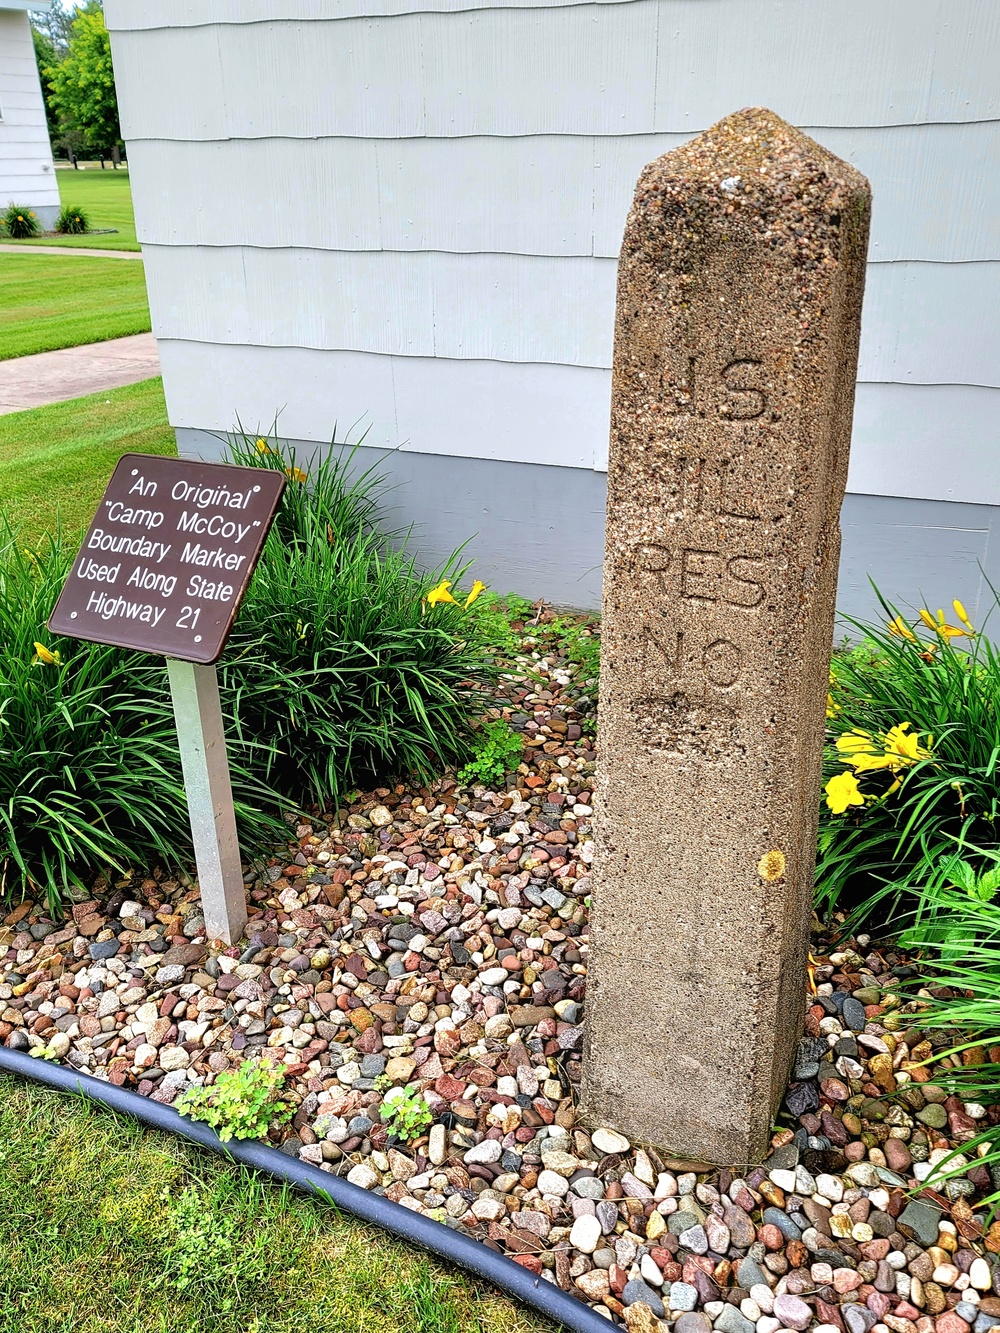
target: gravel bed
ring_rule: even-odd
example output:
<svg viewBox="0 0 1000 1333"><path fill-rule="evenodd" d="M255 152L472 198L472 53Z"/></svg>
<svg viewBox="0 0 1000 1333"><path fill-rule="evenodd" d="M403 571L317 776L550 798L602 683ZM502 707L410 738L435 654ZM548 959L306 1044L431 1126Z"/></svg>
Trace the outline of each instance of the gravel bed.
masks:
<svg viewBox="0 0 1000 1333"><path fill-rule="evenodd" d="M826 1333L980 1333L1000 1323L1000 1222L989 1227L974 1201L993 1188L988 1170L971 1158L964 1176L948 1183L933 1179L935 1165L1000 1114L947 1096L921 1064L934 1047L919 1027L919 1006L897 992L915 970L893 953L872 951L864 937L831 951L818 940L803 1035L769 1158L759 1167L721 1170L656 1154L606 1127L581 1125L575 1112L584 1032L593 772L593 682L581 681L544 624L528 628L505 688L505 714L524 737L524 762L498 791L464 787L447 777L422 788L399 785L360 795L331 821L299 825L281 858L247 875L252 914L244 943L228 949L206 940L195 888L160 876L104 887L60 924L25 902L0 924L0 1040L17 1049L44 1048L47 1056L164 1102L255 1055L283 1063L294 1120L272 1136L283 1150L479 1238L638 1333L672 1327L679 1333L763 1333L820 1328ZM419 1089L434 1116L430 1128L409 1143L392 1138L379 1112L404 1087Z"/></svg>

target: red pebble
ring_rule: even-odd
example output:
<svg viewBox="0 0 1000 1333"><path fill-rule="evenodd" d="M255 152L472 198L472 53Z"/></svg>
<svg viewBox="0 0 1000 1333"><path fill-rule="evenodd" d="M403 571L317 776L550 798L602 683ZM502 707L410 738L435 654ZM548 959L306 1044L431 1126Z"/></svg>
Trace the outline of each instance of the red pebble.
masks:
<svg viewBox="0 0 1000 1333"><path fill-rule="evenodd" d="M936 1318L936 1333L969 1333L970 1325L953 1311L946 1311Z"/></svg>
<svg viewBox="0 0 1000 1333"><path fill-rule="evenodd" d="M765 1223L758 1230L758 1240L762 1242L767 1250L775 1252L783 1248L785 1238L777 1227L770 1223Z"/></svg>
<svg viewBox="0 0 1000 1333"><path fill-rule="evenodd" d="M616 1263L612 1263L609 1270L609 1279L611 1288L617 1295L621 1295L628 1280L628 1276L626 1270Z"/></svg>
<svg viewBox="0 0 1000 1333"><path fill-rule="evenodd" d="M466 1087L465 1083L455 1078L451 1074L445 1073L435 1081L434 1086L436 1092L449 1101L461 1100L465 1093Z"/></svg>
<svg viewBox="0 0 1000 1333"><path fill-rule="evenodd" d="M895 1311L896 1316L909 1319L915 1321L920 1318L920 1310L908 1302L902 1301L897 1307Z"/></svg>
<svg viewBox="0 0 1000 1333"><path fill-rule="evenodd" d="M876 1262L880 1261L886 1258L892 1247L890 1241L886 1238L877 1238L860 1246L863 1256Z"/></svg>
<svg viewBox="0 0 1000 1333"><path fill-rule="evenodd" d="M537 1256L529 1254L520 1254L511 1256L516 1263L537 1275L540 1275L542 1271L542 1265L540 1260Z"/></svg>

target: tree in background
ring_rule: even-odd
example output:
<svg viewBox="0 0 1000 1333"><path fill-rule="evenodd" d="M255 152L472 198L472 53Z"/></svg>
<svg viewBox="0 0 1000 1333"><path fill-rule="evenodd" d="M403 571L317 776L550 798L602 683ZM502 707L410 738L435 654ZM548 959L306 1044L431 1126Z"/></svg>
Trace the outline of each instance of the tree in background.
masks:
<svg viewBox="0 0 1000 1333"><path fill-rule="evenodd" d="M89 0L72 18L66 54L54 64L44 69L43 78L50 79L52 103L58 119L57 139L69 148L78 152L74 139L85 149L100 155L101 159L107 154L118 160L122 144L109 37L105 24L101 0Z"/></svg>
<svg viewBox="0 0 1000 1333"><path fill-rule="evenodd" d="M45 110L47 126L50 138L54 144L59 135L59 125L58 114L53 99L51 72L59 59L55 45L52 39L44 29L32 21L32 35L36 60L39 72Z"/></svg>
<svg viewBox="0 0 1000 1333"><path fill-rule="evenodd" d="M30 20L37 65L39 70L48 130L53 146L61 142L62 136L59 115L53 99L52 80L52 70L67 54L73 15L57 5L46 11L30 11Z"/></svg>

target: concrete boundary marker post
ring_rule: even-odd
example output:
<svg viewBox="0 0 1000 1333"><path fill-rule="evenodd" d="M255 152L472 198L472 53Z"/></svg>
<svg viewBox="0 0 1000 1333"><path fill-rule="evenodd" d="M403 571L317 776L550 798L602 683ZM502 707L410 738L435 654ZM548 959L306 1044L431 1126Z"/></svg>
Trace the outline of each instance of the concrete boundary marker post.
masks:
<svg viewBox="0 0 1000 1333"><path fill-rule="evenodd" d="M643 169L626 226L618 275L604 584L594 880L584 1090L586 1112L597 1122L681 1155L732 1165L760 1160L802 1027L825 715L840 539L839 514L846 483L870 204L868 183L858 171L767 110L738 112Z"/></svg>

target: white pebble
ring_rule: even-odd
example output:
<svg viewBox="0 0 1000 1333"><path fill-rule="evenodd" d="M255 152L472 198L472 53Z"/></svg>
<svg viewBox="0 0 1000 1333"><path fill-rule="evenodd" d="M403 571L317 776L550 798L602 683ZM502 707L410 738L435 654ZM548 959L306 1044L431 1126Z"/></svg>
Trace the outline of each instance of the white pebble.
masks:
<svg viewBox="0 0 1000 1333"><path fill-rule="evenodd" d="M787 1193L794 1192L796 1185L795 1171L776 1168L769 1171L769 1179L776 1185Z"/></svg>
<svg viewBox="0 0 1000 1333"><path fill-rule="evenodd" d="M594 1148L603 1155L620 1154L628 1151L631 1146L630 1141L624 1136L607 1128L599 1128L593 1132L591 1137ZM543 941L539 941L540 948Z"/></svg>
<svg viewBox="0 0 1000 1333"><path fill-rule="evenodd" d="M988 1264L983 1258L977 1257L970 1266L969 1273L970 1283L972 1287L979 1291L989 1291L991 1286L991 1272Z"/></svg>
<svg viewBox="0 0 1000 1333"><path fill-rule="evenodd" d="M640 1272L642 1279L656 1287L663 1286L663 1276L656 1264L648 1254L642 1256L640 1263ZM598 1224L598 1233L600 1236L600 1224Z"/></svg>
<svg viewBox="0 0 1000 1333"><path fill-rule="evenodd" d="M821 1174L816 1177L815 1184L817 1192L832 1203L839 1203L843 1197L843 1182L839 1177L829 1174Z"/></svg>
<svg viewBox="0 0 1000 1333"><path fill-rule="evenodd" d="M346 1178L348 1182L365 1189L371 1189L380 1183L377 1173L365 1163L360 1163L352 1168L348 1173Z"/></svg>
<svg viewBox="0 0 1000 1333"><path fill-rule="evenodd" d="M773 1311L774 1296L771 1290L766 1284L761 1283L752 1285L749 1290L749 1296L759 1307L763 1313L769 1314Z"/></svg>
<svg viewBox="0 0 1000 1333"><path fill-rule="evenodd" d="M666 1173L660 1173L657 1177L656 1185L654 1193L654 1198L658 1201L676 1196L677 1190L677 1182L673 1175Z"/></svg>
<svg viewBox="0 0 1000 1333"><path fill-rule="evenodd" d="M602 1229L600 1221L595 1216L583 1215L575 1219L569 1237L570 1245L584 1253L591 1254L595 1251L601 1241L602 1235Z"/></svg>
<svg viewBox="0 0 1000 1333"><path fill-rule="evenodd" d="M538 1175L537 1188L542 1195L555 1195L561 1198L565 1196L569 1188L569 1181L555 1172L545 1169Z"/></svg>

